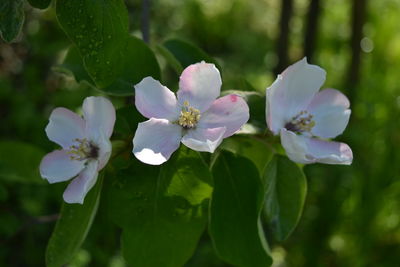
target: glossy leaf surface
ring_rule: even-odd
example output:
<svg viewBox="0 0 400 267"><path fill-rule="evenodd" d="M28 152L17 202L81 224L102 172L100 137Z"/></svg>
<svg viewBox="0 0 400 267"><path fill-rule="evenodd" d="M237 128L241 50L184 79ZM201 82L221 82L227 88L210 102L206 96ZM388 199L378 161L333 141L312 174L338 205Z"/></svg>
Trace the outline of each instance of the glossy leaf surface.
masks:
<svg viewBox="0 0 400 267"><path fill-rule="evenodd" d="M3 40L7 42L12 42L18 35L21 30L24 20L25 16L24 15L24 11L23 7L24 1L22 0L2 0L0 3L0 34Z"/></svg>
<svg viewBox="0 0 400 267"><path fill-rule="evenodd" d="M278 241L282 241L288 238L295 228L301 216L305 200L307 189L307 184L306 179L301 169L294 163L287 158L282 156L275 156L270 162L266 169L264 174L265 194L265 203L264 210L267 220L267 222L275 237Z"/></svg>
<svg viewBox="0 0 400 267"><path fill-rule="evenodd" d="M100 195L102 186L102 175L100 174L95 186L90 191L85 198L84 204L71 204L63 203L60 215L47 247L46 254L46 265L49 267L56 267L63 266L69 262L79 249L86 237L96 214L100 199Z"/></svg>
<svg viewBox="0 0 400 267"><path fill-rule="evenodd" d="M183 147L166 163L159 167L142 164L135 160L129 169L117 172L115 179L109 187L107 196L108 210L113 221L123 229L122 236L122 248L124 257L128 263L134 266L157 266L175 267L182 266L191 257L204 230L207 220L207 203L212 191L211 182L211 175L207 167L202 161L198 153Z"/></svg>
<svg viewBox="0 0 400 267"><path fill-rule="evenodd" d="M229 152L221 152L217 160L212 169L214 180L214 189L210 209L210 224L209 229L216 251L221 258L233 265L247 267L247 266L262 267L268 266L272 263L272 259L268 254L268 249L260 223L260 213L262 206L262 184L256 167L251 161L243 157L237 156Z"/></svg>

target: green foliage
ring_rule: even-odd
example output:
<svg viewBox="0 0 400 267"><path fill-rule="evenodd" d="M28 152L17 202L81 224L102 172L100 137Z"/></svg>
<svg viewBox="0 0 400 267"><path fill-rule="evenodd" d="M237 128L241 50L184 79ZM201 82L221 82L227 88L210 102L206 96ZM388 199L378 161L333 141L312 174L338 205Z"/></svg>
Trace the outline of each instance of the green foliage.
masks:
<svg viewBox="0 0 400 267"><path fill-rule="evenodd" d="M43 9L47 8L50 5L51 1L52 0L28 0L29 4L36 8Z"/></svg>
<svg viewBox="0 0 400 267"><path fill-rule="evenodd" d="M132 86L140 82L145 77L150 76L156 79L160 80L160 69L154 54L144 42L137 38L130 35L127 39L125 47L120 52L122 55L121 59L116 67L121 69L116 80L112 84L101 89L108 94L117 95L134 95L134 90Z"/></svg>
<svg viewBox="0 0 400 267"><path fill-rule="evenodd" d="M275 238L280 241L287 239L288 237L295 228L301 216L306 196L307 188L306 178L300 168L294 163L285 157L281 156L275 156L268 165L264 173L265 200L264 211L269 228L273 233Z"/></svg>
<svg viewBox="0 0 400 267"><path fill-rule="evenodd" d="M252 136L234 136L226 140L221 144L221 148L247 158L251 160L256 166L260 174L264 173L264 170L268 163L271 159L273 155L273 151L271 149L262 139L258 139Z"/></svg>
<svg viewBox="0 0 400 267"><path fill-rule="evenodd" d="M57 71L74 77L77 82L80 82L85 81L92 85L94 84L93 80L92 79L88 74L84 67L78 49L74 46L70 46L72 47L69 47L65 57L62 64L54 68Z"/></svg>
<svg viewBox="0 0 400 267"><path fill-rule="evenodd" d="M221 72L221 69L217 62L198 47L186 41L178 39L171 39L164 42L161 47L161 51L169 62L174 68L176 72L180 75L183 69L192 64L197 63L203 61L210 63L214 63L218 68Z"/></svg>
<svg viewBox="0 0 400 267"><path fill-rule="evenodd" d="M71 204L63 203L59 218L48 244L46 252L46 266L51 267L57 267L62 266L70 262L73 257L78 251L81 245L85 239L89 231L98 209L102 186L103 175L101 173L95 185L87 195L85 198L84 204Z"/></svg>
<svg viewBox="0 0 400 267"><path fill-rule="evenodd" d="M83 64L87 72L97 87L110 94L119 95L132 95L134 92L131 85L137 83L146 76L151 76L156 79L160 79L160 71L156 58L152 52L141 40L129 35L128 28L128 16L126 8L122 0L114 1L109 0L105 1L74 0L70 1L62 1L58 0L56 4L57 17L62 27L69 37L77 47L82 58ZM66 58L66 66L71 65L78 73L74 75L78 79L88 79L83 73L77 58L76 52L72 51L72 54Z"/></svg>
<svg viewBox="0 0 400 267"><path fill-rule="evenodd" d="M15 141L0 141L0 155L2 155L0 158L0 179L3 181L13 183L40 183L43 181L40 177L39 170L38 166L39 166L41 159L45 154L43 150L31 144Z"/></svg>
<svg viewBox="0 0 400 267"><path fill-rule="evenodd" d="M202 162L198 153L183 147L165 164L160 167L142 164L132 160L132 165L128 169L118 172L108 186L108 190L106 198L109 214L113 221L123 229L122 236L122 251L127 262L133 266L157 266L175 267L182 266L191 257L204 230L207 220L207 202L211 194L211 175L206 165Z"/></svg>
<svg viewBox="0 0 400 267"><path fill-rule="evenodd" d="M268 249L262 228L260 226L260 214L263 202L261 181L257 169L250 161L243 157L235 156L231 153L222 151L212 169L214 180L214 189L210 206L210 222L209 230L216 250L219 256L226 261L236 266L264 266L268 266L272 263L272 259L268 254Z"/></svg>
<svg viewBox="0 0 400 267"><path fill-rule="evenodd" d="M234 92L244 96L250 108L250 121L242 131L253 130L251 135L236 135L224 141L220 148L234 153L243 161L234 160L227 165L239 175L244 173L241 190L249 186L261 188L261 198L250 205L251 211L257 204L263 206L262 217L275 266L374 266L397 267L400 253L400 185L399 181L400 165L400 125L398 121L400 110L398 74L400 58L400 37L398 29L398 15L400 11L398 0L369 1L361 46L360 85L344 86L351 57L348 43L351 37L351 0L321 1L321 15L317 26L316 47L312 61L328 71L326 86L338 89L355 96L351 102L352 114L349 126L339 139L349 144L356 156L352 166L306 165L307 184L300 168L282 156L272 156L273 151L283 152L279 145L279 139L268 133L265 122L265 90L276 77L271 70L275 67L280 1L236 0L205 1L199 0L175 1L152 1L150 30L152 45L158 48L164 83L173 86L185 66L203 60L216 63L209 55L218 60L218 67L223 74L223 93ZM58 213L66 183L48 185L39 175L38 166L45 153L58 147L48 140L44 131L51 110L60 105L78 112L85 96L105 93L124 95L133 94L133 85L149 74L159 80L160 70L151 50L140 40L130 38L130 34L139 35L141 1L103 0L57 0L57 7L71 5L61 11L67 16L59 18L52 8L40 12L25 5L26 22L23 28L23 0L0 0L0 31L4 41L13 42L18 37L19 43L0 43L0 262L5 266L43 266L46 243L54 225L50 219ZM188 226L183 225L186 217L169 215L171 202L190 208L200 206L204 215L207 211L207 199L198 204L213 188L212 184L183 174L184 179L173 178L160 196L160 207L170 207L159 218L169 218L168 224L157 221L167 232L143 226L147 232L139 232L139 228L150 220L145 210L137 209L148 204L134 193L154 189L157 170L164 169L169 174L176 166L169 163L155 168L138 163L132 154L132 139L138 122L145 120L135 109L133 98L109 97L118 109L113 138L113 157L107 166L108 176L96 218L82 246L70 262L70 266L125 266L135 260L128 254L140 246L139 240L149 248L149 258L155 258L154 250L159 249L165 258L188 267L219 267L228 265L216 257L212 242L204 232L197 243L206 223L203 217L189 221ZM293 62L302 57L308 1L296 1L289 31L289 60ZM200 158L193 156L189 165L197 172L197 163L204 168L203 161L221 166L218 149L214 154L202 153ZM223 172L214 177L216 193L233 192ZM116 214L119 209L137 229L131 230L108 221L111 213L114 221L121 224ZM28 0L33 7L46 7L50 0ZM253 255L253 243L235 256ZM121 203L110 213L110 198L115 196ZM182 229L176 242L165 234ZM130 262L125 263L121 254L121 232L123 228L123 250ZM58 58L66 47L70 48L63 62ZM254 182L255 170L261 175L262 183ZM179 254L171 253L177 242L177 250L189 243ZM60 256L70 258L73 253L67 248ZM51 71L58 64L57 69L69 75L60 75ZM100 30L112 33L111 42ZM236 232L220 246L230 244ZM181 189L186 185L185 180L194 191ZM264 205L260 204L265 190L267 194ZM229 227L230 221L226 218L222 227ZM176 153L171 160L175 162L181 155ZM111 57L109 73L106 59ZM301 210L307 190L306 206ZM76 38L72 34L82 34L82 39ZM154 244L144 240L144 233ZM95 71L102 71L95 79ZM96 49L93 44L102 42ZM64 35L63 28L72 41Z"/></svg>
<svg viewBox="0 0 400 267"><path fill-rule="evenodd" d="M12 42L18 35L21 30L25 17L23 8L24 0L2 0L0 3L0 34L4 41L8 42Z"/></svg>

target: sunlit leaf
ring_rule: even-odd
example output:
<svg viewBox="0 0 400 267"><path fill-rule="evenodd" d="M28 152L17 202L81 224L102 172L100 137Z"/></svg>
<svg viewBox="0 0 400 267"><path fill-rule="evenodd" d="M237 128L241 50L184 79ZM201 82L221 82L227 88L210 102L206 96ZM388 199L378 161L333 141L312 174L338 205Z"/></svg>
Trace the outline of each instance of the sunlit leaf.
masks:
<svg viewBox="0 0 400 267"><path fill-rule="evenodd" d="M46 252L46 265L49 267L56 267L63 266L69 262L77 252L85 239L96 214L99 203L102 184L103 176L101 173L95 186L90 191L85 198L83 205L79 204L71 204L63 203L61 210L60 216L48 244Z"/></svg>
<svg viewBox="0 0 400 267"><path fill-rule="evenodd" d="M21 30L24 20L24 12L23 8L24 0L0 0L0 34L4 41L8 42L12 42L18 35Z"/></svg>
<svg viewBox="0 0 400 267"><path fill-rule="evenodd" d="M229 152L221 152L216 162L213 166L212 171L214 179L214 189L210 209L210 223L209 230L216 250L219 256L224 260L236 266L243 266L262 267L269 266L272 262L271 258L268 253L268 248L262 228L260 226L260 213L262 209L263 196L262 195L262 184L257 169L251 161L243 157L237 156Z"/></svg>
<svg viewBox="0 0 400 267"><path fill-rule="evenodd" d="M265 203L264 210L268 225L272 231L277 240L282 241L288 238L295 228L301 216L307 191L307 186L306 179L301 169L294 163L287 158L282 156L274 156L267 167L264 174L265 194Z"/></svg>
<svg viewBox="0 0 400 267"><path fill-rule="evenodd" d="M169 267L182 266L193 254L199 239L205 228L207 219L207 201L211 194L211 175L207 167L202 161L198 153L187 149L183 147L166 163L161 166L153 166L142 164L135 160L129 169L117 172L116 176L109 186L107 197L108 210L113 221L123 229L122 238L122 248L124 257L131 266L140 266Z"/></svg>

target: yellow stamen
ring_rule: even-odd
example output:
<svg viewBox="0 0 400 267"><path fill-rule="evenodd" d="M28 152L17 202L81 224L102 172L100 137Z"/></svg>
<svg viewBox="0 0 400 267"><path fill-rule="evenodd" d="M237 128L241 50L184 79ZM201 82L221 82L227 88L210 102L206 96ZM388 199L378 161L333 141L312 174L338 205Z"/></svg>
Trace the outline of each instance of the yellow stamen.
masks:
<svg viewBox="0 0 400 267"><path fill-rule="evenodd" d="M285 125L285 128L294 132L299 132L297 133L306 132L311 132L312 128L315 126L315 122L313 119L313 115L308 113L307 111L301 111L300 113L293 117L291 121Z"/></svg>
<svg viewBox="0 0 400 267"><path fill-rule="evenodd" d="M73 160L78 160L80 161L91 158L97 158L98 154L98 147L93 144L90 142L85 138L81 139L78 138L74 140L79 144L77 145L72 145L69 149L67 153L70 154L70 159Z"/></svg>
<svg viewBox="0 0 400 267"><path fill-rule="evenodd" d="M186 101L183 103L183 107L178 121L179 125L185 128L192 128L196 127L197 124L200 119L201 115L199 110L192 107L191 108L188 101Z"/></svg>

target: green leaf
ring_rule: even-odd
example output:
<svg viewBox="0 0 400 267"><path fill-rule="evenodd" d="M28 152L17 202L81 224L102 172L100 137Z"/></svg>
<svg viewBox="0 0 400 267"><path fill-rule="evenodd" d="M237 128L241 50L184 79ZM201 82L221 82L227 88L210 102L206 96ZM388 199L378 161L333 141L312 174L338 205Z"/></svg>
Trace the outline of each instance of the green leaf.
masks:
<svg viewBox="0 0 400 267"><path fill-rule="evenodd" d="M175 56L165 47L161 45L157 45L156 47L158 51L164 58L169 65L173 68L175 72L179 75L182 73L183 69L182 65L181 64Z"/></svg>
<svg viewBox="0 0 400 267"><path fill-rule="evenodd" d="M56 9L57 17L63 29L76 46L82 59L83 65L86 71L97 87L110 94L117 95L134 95L133 85L141 81L141 79L147 76L151 76L156 79L160 79L160 71L158 63L153 53L144 42L137 38L129 35L128 26L128 14L123 0L105 0L101 1L83 0L73 0L65 1L57 0L56 5ZM73 67L72 71L79 71L78 74L73 73L77 79L82 78L87 78L82 75L81 68Z"/></svg>
<svg viewBox="0 0 400 267"><path fill-rule="evenodd" d="M3 40L7 42L12 42L18 35L21 30L24 20L23 0L0 0L0 34Z"/></svg>
<svg viewBox="0 0 400 267"><path fill-rule="evenodd" d="M212 191L211 182L211 175L207 167L202 161L198 153L183 147L166 163L161 166L153 166L142 164L135 160L129 169L118 172L115 178L109 186L107 196L108 210L113 221L123 229L122 238L122 250L126 261L133 266L150 267L175 267L182 266L193 254L199 239L204 230L207 220L207 203Z"/></svg>
<svg viewBox="0 0 400 267"><path fill-rule="evenodd" d="M133 85L137 84L145 77L150 76L157 80L161 79L160 69L156 57L150 48L141 40L133 36L129 36L126 43L125 49L121 52L123 56L118 65L121 70L118 74L117 78L111 85L101 88L101 90L109 94L116 95L134 95L134 90Z"/></svg>
<svg viewBox="0 0 400 267"><path fill-rule="evenodd" d="M295 228L301 216L305 200L307 189L307 185L306 178L301 169L294 163L285 157L277 155L271 160L264 173L265 193L265 201L264 210L268 225L272 231L275 237L278 241L282 241L288 238Z"/></svg>
<svg viewBox="0 0 400 267"><path fill-rule="evenodd" d="M123 139L127 138L131 143L134 134L137 128L138 123L142 122L147 119L143 117L143 115L138 112L137 109L132 106L124 106L126 107L119 108L116 112L116 120L114 128L114 136L118 139Z"/></svg>
<svg viewBox="0 0 400 267"><path fill-rule="evenodd" d="M46 266L51 267L58 267L63 266L71 261L73 257L77 252L85 239L89 231L97 211L99 203L102 185L103 176L101 173L95 185L86 196L83 205L79 204L71 204L63 203L61 210L60 216L48 244L46 252Z"/></svg>
<svg viewBox="0 0 400 267"><path fill-rule="evenodd" d="M40 177L39 170L39 165L42 159L45 154L41 149L33 145L21 142L15 141L0 141L0 178L1 180L13 183L15 182L26 183L40 183L44 180Z"/></svg>
<svg viewBox="0 0 400 267"><path fill-rule="evenodd" d="M183 69L192 64L204 61L208 63L214 63L218 68L221 71L220 67L216 61L202 50L194 45L188 42L178 39L169 39L163 43L163 47L167 48L165 50L161 49L161 51L164 55L168 62L172 65L179 75ZM180 64L180 71L178 72L177 60ZM176 61L172 59L175 57Z"/></svg>
<svg viewBox="0 0 400 267"><path fill-rule="evenodd" d="M252 136L240 136L236 135L229 138L225 139L221 145L221 148L234 153L238 155L243 156L249 159L256 165L258 170L260 174L264 172L265 168L273 156L273 152L269 146L264 142Z"/></svg>
<svg viewBox="0 0 400 267"><path fill-rule="evenodd" d="M262 209L263 196L262 195L262 186L258 171L252 162L243 157L236 156L229 152L221 152L216 162L213 166L212 171L214 179L214 190L210 207L210 223L209 230L216 250L219 256L224 260L236 266L243 266L262 267L269 266L272 262L271 258L268 254L268 249L260 223L260 213Z"/></svg>
<svg viewBox="0 0 400 267"><path fill-rule="evenodd" d="M92 79L84 68L82 60L78 50L75 46L71 46L68 50L66 55L62 64L55 67L54 66L54 70L74 77L77 82L80 82L85 81L92 85L94 85L94 83Z"/></svg>
<svg viewBox="0 0 400 267"><path fill-rule="evenodd" d="M34 7L36 8L43 9L47 8L50 5L51 1L52 0L28 0L29 4Z"/></svg>

